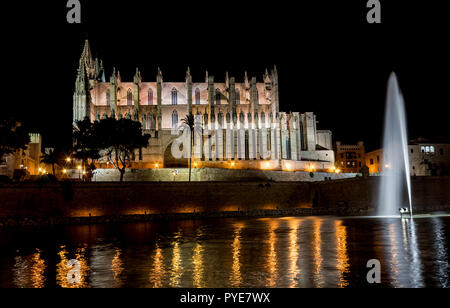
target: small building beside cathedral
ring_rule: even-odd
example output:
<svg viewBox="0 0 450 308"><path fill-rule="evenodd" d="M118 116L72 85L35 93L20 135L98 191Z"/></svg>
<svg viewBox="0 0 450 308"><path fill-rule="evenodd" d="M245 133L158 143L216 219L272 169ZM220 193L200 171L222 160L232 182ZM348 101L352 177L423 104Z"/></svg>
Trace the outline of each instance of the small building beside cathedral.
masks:
<svg viewBox="0 0 450 308"><path fill-rule="evenodd" d="M241 79L225 74L225 82L218 82L206 72L205 80L195 81L188 67L184 82L165 81L163 73L159 68L153 80L145 81L138 68L132 81L123 81L120 74L114 67L108 81L105 77L105 71L102 61L93 59L88 41L86 41L80 60L73 99L73 125L87 117L92 121L108 117L132 119L141 123L144 131L151 135L149 147L138 152L132 166L136 169L182 167L187 165L188 155L179 156L178 152L186 152L186 146L180 143L180 137L183 133L182 118L191 113L195 118L194 141L192 154L196 166L219 168L256 169L287 170L308 170L313 163L316 170L332 169L335 161L332 146L332 131L317 129L316 115L311 112L296 112L288 113L280 111L278 75L277 68L265 71L262 80L245 75ZM100 161L100 168L108 168L107 162Z"/></svg>

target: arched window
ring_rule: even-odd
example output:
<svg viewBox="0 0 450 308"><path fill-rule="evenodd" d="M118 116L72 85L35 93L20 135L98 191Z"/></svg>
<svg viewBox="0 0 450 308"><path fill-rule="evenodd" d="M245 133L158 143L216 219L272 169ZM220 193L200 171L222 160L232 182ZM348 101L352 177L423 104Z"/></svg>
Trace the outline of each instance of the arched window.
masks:
<svg viewBox="0 0 450 308"><path fill-rule="evenodd" d="M200 105L200 90L197 88L196 87L195 94L195 104Z"/></svg>
<svg viewBox="0 0 450 308"><path fill-rule="evenodd" d="M147 129L151 129L153 124L152 121L152 114L148 114L147 119L147 126L146 124Z"/></svg>
<svg viewBox="0 0 450 308"><path fill-rule="evenodd" d="M204 115L204 124L205 126L208 125L208 113L205 112Z"/></svg>
<svg viewBox="0 0 450 308"><path fill-rule="evenodd" d="M229 112L227 112L226 117L226 122L229 123L231 122L231 116Z"/></svg>
<svg viewBox="0 0 450 308"><path fill-rule="evenodd" d="M151 123L151 127L149 127L153 130L157 129L156 128L156 119L155 114L152 114L151 120L152 119Z"/></svg>
<svg viewBox="0 0 450 308"><path fill-rule="evenodd" d="M266 117L264 111L262 111L261 114L261 124L263 128L265 128L266 122Z"/></svg>
<svg viewBox="0 0 450 308"><path fill-rule="evenodd" d="M237 89L235 90L236 96L236 104L240 104L240 93L239 89Z"/></svg>
<svg viewBox="0 0 450 308"><path fill-rule="evenodd" d="M241 111L239 117L239 118L241 125L244 125L245 119L244 113Z"/></svg>
<svg viewBox="0 0 450 308"><path fill-rule="evenodd" d="M148 105L153 105L153 91L154 90L150 89L148 91Z"/></svg>
<svg viewBox="0 0 450 308"><path fill-rule="evenodd" d="M219 89L216 89L216 105L220 105L221 103L221 94Z"/></svg>
<svg viewBox="0 0 450 308"><path fill-rule="evenodd" d="M247 120L250 128L250 124L252 123L252 114L249 112L247 115Z"/></svg>
<svg viewBox="0 0 450 308"><path fill-rule="evenodd" d="M218 122L221 127L222 129L223 127L223 115L221 111L220 111L218 115Z"/></svg>
<svg viewBox="0 0 450 308"><path fill-rule="evenodd" d="M172 114L172 128L177 128L178 126L178 114L176 110L174 110Z"/></svg>
<svg viewBox="0 0 450 308"><path fill-rule="evenodd" d="M127 104L128 106L132 106L133 105L132 100L133 99L132 94L132 90L130 89L128 89L127 94Z"/></svg>
<svg viewBox="0 0 450 308"><path fill-rule="evenodd" d="M172 101L172 105L177 105L178 91L174 88L173 88L171 93Z"/></svg>
<svg viewBox="0 0 450 308"><path fill-rule="evenodd" d="M146 116L144 113L142 116L142 127L143 129L147 129L146 123L147 125L146 120Z"/></svg>
<svg viewBox="0 0 450 308"><path fill-rule="evenodd" d="M110 106L110 93L108 90L106 93L106 105L109 106Z"/></svg>

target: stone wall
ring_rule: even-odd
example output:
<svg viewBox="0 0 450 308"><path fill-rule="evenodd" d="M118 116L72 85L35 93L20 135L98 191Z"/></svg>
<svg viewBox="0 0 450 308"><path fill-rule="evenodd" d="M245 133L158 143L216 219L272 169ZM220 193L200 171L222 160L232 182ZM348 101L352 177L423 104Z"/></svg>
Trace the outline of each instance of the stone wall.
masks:
<svg viewBox="0 0 450 308"><path fill-rule="evenodd" d="M138 214L183 213L202 212L220 212L263 209L292 208L311 207L311 202L309 183L260 183L256 182L228 183L215 182L171 183L78 183L64 182L41 185L32 183L5 185L0 188L0 216L4 217L13 216L31 216L35 217L58 216L68 216L72 217L89 216L131 215Z"/></svg>
<svg viewBox="0 0 450 308"><path fill-rule="evenodd" d="M315 172L311 178L311 173L298 171L294 172L282 171L260 170L225 169L217 168L192 168L192 181L263 181L286 182L291 182L304 181L308 182L323 181L329 178L334 180L355 177L357 174L342 174L319 172ZM188 181L189 175L189 169L183 168L168 168L166 169L130 169L125 173L124 180L128 182L143 181L159 182ZM118 171L114 169L97 169L93 181L100 182L111 182L118 181L120 176ZM78 178L78 171L73 171L73 177ZM172 171L177 171L178 175L174 176Z"/></svg>
<svg viewBox="0 0 450 308"><path fill-rule="evenodd" d="M357 209L358 213L373 214L376 208L379 177L369 177L320 182L195 182L191 183L175 182L147 183L141 182L113 183L75 183L67 182L43 184L33 183L6 184L0 185L0 218L19 217L43 218L48 217L75 217L104 216L181 213L211 213L285 209L289 210L301 208L344 209ZM413 202L416 213L450 208L450 177L419 177L413 179Z"/></svg>

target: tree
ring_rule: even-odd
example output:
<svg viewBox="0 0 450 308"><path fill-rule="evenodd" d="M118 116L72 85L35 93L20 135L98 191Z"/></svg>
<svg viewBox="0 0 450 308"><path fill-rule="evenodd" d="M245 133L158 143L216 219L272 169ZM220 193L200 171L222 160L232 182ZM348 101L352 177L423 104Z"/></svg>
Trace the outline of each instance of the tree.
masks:
<svg viewBox="0 0 450 308"><path fill-rule="evenodd" d="M41 158L40 162L47 165L51 165L52 167L52 173L55 177L56 176L55 171L55 165L61 165L61 163L63 159L63 154L61 151L54 149L53 149L48 152L43 154L41 157Z"/></svg>
<svg viewBox="0 0 450 308"><path fill-rule="evenodd" d="M5 155L11 154L18 150L25 150L30 141L28 130L23 126L19 123L14 120L10 119L0 119L0 163L2 163Z"/></svg>
<svg viewBox="0 0 450 308"><path fill-rule="evenodd" d="M150 135L148 134L143 134L141 123L130 119L124 118L118 120L114 118L106 118L94 123L94 134L101 150L101 152L108 160L120 173L120 182L123 182L124 175L127 167L129 167L131 162L134 158L135 152L138 149L148 146Z"/></svg>
<svg viewBox="0 0 450 308"><path fill-rule="evenodd" d="M96 160L100 158L99 152L100 150L100 145L94 129L95 127L93 123L86 117L83 121L78 121L75 128L73 133L74 145L73 147L74 157L75 158L82 161L82 166L85 171L87 165L89 165L89 160L91 160L91 164Z"/></svg>
<svg viewBox="0 0 450 308"><path fill-rule="evenodd" d="M188 127L190 131L190 141L189 160L189 182L191 182L191 174L192 154L192 150L194 138L194 131L195 123L195 119L192 113L190 113L184 117L181 121L184 125Z"/></svg>

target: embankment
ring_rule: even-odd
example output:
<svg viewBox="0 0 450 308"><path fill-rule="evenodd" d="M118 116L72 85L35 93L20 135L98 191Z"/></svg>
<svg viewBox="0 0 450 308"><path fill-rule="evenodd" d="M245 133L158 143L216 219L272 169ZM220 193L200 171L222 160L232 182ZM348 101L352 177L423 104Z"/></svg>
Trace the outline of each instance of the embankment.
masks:
<svg viewBox="0 0 450 308"><path fill-rule="evenodd" d="M297 215L350 215L373 214L378 200L379 177L368 177L319 182L245 182L172 182L80 183L67 182L43 184L33 183L4 184L0 186L0 225L21 224L26 220L30 224L53 223L67 223L72 221L76 223L163 219L215 217L232 216L274 216ZM413 202L416 213L450 209L450 177L419 177L413 179Z"/></svg>

